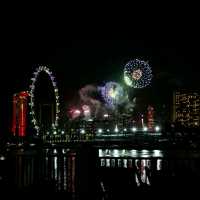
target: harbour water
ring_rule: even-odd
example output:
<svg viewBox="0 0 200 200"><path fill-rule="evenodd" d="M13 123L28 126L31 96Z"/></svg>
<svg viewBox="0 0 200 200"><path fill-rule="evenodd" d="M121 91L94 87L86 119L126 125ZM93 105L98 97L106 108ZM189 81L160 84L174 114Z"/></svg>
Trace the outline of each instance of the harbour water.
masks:
<svg viewBox="0 0 200 200"><path fill-rule="evenodd" d="M173 191L177 191L190 188L193 192L197 191L200 174L200 152L196 150L175 149L171 150L149 149L117 148L94 147L83 145L84 146L73 148L68 148L64 146L50 147L8 148L6 154L0 158L0 187L2 192L27 192L31 193L40 192L50 194L61 193L79 200L81 197L93 194L93 199L115 199L120 194L126 196L134 195L142 192Z"/></svg>

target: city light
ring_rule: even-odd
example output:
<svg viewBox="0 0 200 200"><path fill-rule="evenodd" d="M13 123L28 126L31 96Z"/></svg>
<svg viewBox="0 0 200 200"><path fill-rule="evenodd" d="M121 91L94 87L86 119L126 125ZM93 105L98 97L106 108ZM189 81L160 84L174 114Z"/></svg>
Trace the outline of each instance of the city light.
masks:
<svg viewBox="0 0 200 200"><path fill-rule="evenodd" d="M102 115L105 117L103 118L106 118L110 115L107 114Z"/></svg>
<svg viewBox="0 0 200 200"><path fill-rule="evenodd" d="M83 134L85 133L85 130L83 129L81 129L80 133Z"/></svg>
<svg viewBox="0 0 200 200"><path fill-rule="evenodd" d="M58 133L55 131L52 133L55 135Z"/></svg>
<svg viewBox="0 0 200 200"><path fill-rule="evenodd" d="M55 148L53 151L54 154L57 154L57 150Z"/></svg>
<svg viewBox="0 0 200 200"><path fill-rule="evenodd" d="M136 132L137 130L136 126L135 128L134 126L132 129L133 132Z"/></svg>
<svg viewBox="0 0 200 200"><path fill-rule="evenodd" d="M147 132L146 131L149 129L147 127L143 127L143 131Z"/></svg>
<svg viewBox="0 0 200 200"><path fill-rule="evenodd" d="M114 132L118 133L116 132L119 132L119 130L116 124L114 131Z"/></svg>
<svg viewBox="0 0 200 200"><path fill-rule="evenodd" d="M79 110L75 110L74 113L76 114L80 114L82 112Z"/></svg>
<svg viewBox="0 0 200 200"><path fill-rule="evenodd" d="M100 127L98 130L98 133L102 133L103 131Z"/></svg>
<svg viewBox="0 0 200 200"><path fill-rule="evenodd" d="M157 159L157 167L156 167L159 172L162 168L162 160L161 159Z"/></svg>
<svg viewBox="0 0 200 200"><path fill-rule="evenodd" d="M103 157L104 155L102 149L99 149L99 157Z"/></svg>
<svg viewBox="0 0 200 200"><path fill-rule="evenodd" d="M158 126L156 126L155 129L156 132L160 131L160 127Z"/></svg>
<svg viewBox="0 0 200 200"><path fill-rule="evenodd" d="M4 156L0 156L0 160L5 160L5 157Z"/></svg>
<svg viewBox="0 0 200 200"><path fill-rule="evenodd" d="M63 148L62 151L63 154L67 153L67 150Z"/></svg>
<svg viewBox="0 0 200 200"><path fill-rule="evenodd" d="M161 150L153 150L153 157L163 157L163 154Z"/></svg>
<svg viewBox="0 0 200 200"><path fill-rule="evenodd" d="M119 157L119 150L118 149L114 149L113 151L112 149L113 155L113 157Z"/></svg>
<svg viewBox="0 0 200 200"><path fill-rule="evenodd" d="M90 111L88 110L84 110L84 115L86 115L90 113Z"/></svg>

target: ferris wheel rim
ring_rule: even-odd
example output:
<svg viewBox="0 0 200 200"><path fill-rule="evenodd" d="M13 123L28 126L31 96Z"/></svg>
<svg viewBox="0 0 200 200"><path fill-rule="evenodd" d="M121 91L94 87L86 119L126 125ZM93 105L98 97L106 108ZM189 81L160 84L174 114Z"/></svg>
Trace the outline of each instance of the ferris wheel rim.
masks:
<svg viewBox="0 0 200 200"><path fill-rule="evenodd" d="M36 130L36 135L40 135L39 134L40 129L38 121L37 122L34 106L35 108L35 103L34 101L35 97L34 93L35 87L38 77L41 72L45 72L48 76L50 79L54 89L55 100L56 106L55 120L52 124L52 127L55 128L58 126L59 115L60 111L59 106L59 100L58 89L57 84L52 72L48 67L44 66L39 66L33 73L33 78L31 78L31 83L29 87L30 89L30 104L29 102L30 108L30 112L32 120L31 120L34 125L34 129Z"/></svg>

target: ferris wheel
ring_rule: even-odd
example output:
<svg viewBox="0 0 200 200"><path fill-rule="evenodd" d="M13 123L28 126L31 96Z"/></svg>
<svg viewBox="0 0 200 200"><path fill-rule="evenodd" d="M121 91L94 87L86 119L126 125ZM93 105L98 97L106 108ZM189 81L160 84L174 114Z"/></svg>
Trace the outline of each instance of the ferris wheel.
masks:
<svg viewBox="0 0 200 200"><path fill-rule="evenodd" d="M43 72L47 74L53 86L54 93L55 97L55 119L53 123L52 122L52 127L55 131L58 125L59 115L60 111L59 106L60 105L59 101L59 97L57 84L55 78L49 68L45 66L40 66L35 70L37 71L33 72L33 76L31 79L31 83L29 87L30 87L30 101L29 106L30 104L30 110L31 120L34 126L34 128L36 131L36 135L40 135L39 134L41 128L39 124L38 120L36 116L35 99L35 91L36 85L38 81L38 78L41 72Z"/></svg>

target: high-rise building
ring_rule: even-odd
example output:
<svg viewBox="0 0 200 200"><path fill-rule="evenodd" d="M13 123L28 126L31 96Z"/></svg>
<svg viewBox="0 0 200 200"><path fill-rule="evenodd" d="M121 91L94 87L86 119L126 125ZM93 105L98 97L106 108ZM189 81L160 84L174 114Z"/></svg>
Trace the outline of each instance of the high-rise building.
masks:
<svg viewBox="0 0 200 200"><path fill-rule="evenodd" d="M183 91L177 91L173 93L173 105L172 120L178 122L187 127L200 126L200 93L197 91L185 91L181 90Z"/></svg>
<svg viewBox="0 0 200 200"><path fill-rule="evenodd" d="M154 126L154 108L153 107L149 105L147 109L147 126L149 130L153 130Z"/></svg>
<svg viewBox="0 0 200 200"><path fill-rule="evenodd" d="M15 136L23 137L26 136L27 122L27 112L28 100L29 94L27 91L23 91L16 94L14 94L13 97L13 104L12 129L12 134Z"/></svg>

